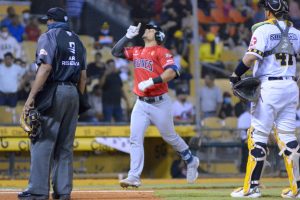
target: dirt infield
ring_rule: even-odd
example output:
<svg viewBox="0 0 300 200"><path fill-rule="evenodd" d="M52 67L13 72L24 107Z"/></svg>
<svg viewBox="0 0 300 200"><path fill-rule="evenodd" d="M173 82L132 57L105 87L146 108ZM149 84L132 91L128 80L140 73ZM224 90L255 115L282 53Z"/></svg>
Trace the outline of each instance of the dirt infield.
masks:
<svg viewBox="0 0 300 200"><path fill-rule="evenodd" d="M72 200L83 200L92 199L119 200L138 200L136 199L143 200L159 200L159 198L154 197L153 193L155 192L151 191L140 191L122 190L119 190L115 191L73 191L72 194ZM16 200L17 198L17 191L0 191L0 199L11 200Z"/></svg>

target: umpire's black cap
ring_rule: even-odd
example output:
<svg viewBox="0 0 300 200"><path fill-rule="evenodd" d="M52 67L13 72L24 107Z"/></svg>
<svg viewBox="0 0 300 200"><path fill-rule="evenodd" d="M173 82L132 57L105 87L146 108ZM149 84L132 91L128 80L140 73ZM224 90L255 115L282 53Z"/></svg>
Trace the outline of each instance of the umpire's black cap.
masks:
<svg viewBox="0 0 300 200"><path fill-rule="evenodd" d="M52 19L55 21L60 22L67 22L68 20L67 14L65 10L63 9L58 7L54 7L54 8L49 9L46 14L47 15L42 17L39 19L43 22L47 22L47 20Z"/></svg>

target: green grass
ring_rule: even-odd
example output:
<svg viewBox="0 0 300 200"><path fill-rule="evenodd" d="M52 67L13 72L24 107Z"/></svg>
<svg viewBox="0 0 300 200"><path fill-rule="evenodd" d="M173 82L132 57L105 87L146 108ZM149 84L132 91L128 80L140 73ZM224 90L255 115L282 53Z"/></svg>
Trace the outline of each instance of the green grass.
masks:
<svg viewBox="0 0 300 200"><path fill-rule="evenodd" d="M195 184L187 184L184 179L142 179L142 186L138 189L127 189L130 190L140 191L147 190L153 190L155 196L163 200L228 200L234 200L230 197L230 193L236 188L242 186L243 182L243 178L207 179L209 178L200 177ZM262 198L259 199L267 200L282 199L280 196L282 190L288 186L288 182L287 178L266 178L261 181L262 185ZM74 190L80 190L84 191L93 190L122 190L119 185L117 179L106 180L98 179L93 179L89 180L74 180ZM24 189L27 185L27 180L0 180L0 189Z"/></svg>
<svg viewBox="0 0 300 200"><path fill-rule="evenodd" d="M183 184L179 185L176 184L172 185L173 184L154 186L153 189L155 191L155 195L161 199L166 200L197 200L201 199L216 200L230 200L234 199L230 197L230 192L237 187L241 186L241 184L232 183L212 183L206 184L204 183L192 185ZM281 190L287 186L286 180L283 179L282 182L274 182L270 181L268 182L264 182L264 184L261 188L263 197L259 199L267 200L282 199L280 196Z"/></svg>

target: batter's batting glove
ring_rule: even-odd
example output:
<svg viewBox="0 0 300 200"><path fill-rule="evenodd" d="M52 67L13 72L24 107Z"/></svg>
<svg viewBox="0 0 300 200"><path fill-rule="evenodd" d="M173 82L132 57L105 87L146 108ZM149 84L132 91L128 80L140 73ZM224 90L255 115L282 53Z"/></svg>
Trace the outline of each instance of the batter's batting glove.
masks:
<svg viewBox="0 0 300 200"><path fill-rule="evenodd" d="M139 34L139 30L141 26L141 23L139 23L138 26L133 26L131 25L127 30L126 36L128 39L132 39L133 38Z"/></svg>
<svg viewBox="0 0 300 200"><path fill-rule="evenodd" d="M138 87L140 91L144 92L145 90L153 85L154 85L153 79L152 78L148 78L150 79L143 81L138 84Z"/></svg>

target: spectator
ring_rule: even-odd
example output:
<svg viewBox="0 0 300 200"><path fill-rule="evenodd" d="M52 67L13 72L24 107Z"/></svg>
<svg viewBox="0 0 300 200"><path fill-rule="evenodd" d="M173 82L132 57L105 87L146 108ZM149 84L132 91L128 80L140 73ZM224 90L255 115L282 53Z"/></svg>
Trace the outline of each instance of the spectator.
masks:
<svg viewBox="0 0 300 200"><path fill-rule="evenodd" d="M245 112L247 108L247 103L240 101L234 105L234 112L236 117L238 118L241 114Z"/></svg>
<svg viewBox="0 0 300 200"><path fill-rule="evenodd" d="M222 44L220 43L216 43L215 39L215 35L213 33L209 33L206 35L206 39L204 43L200 46L199 52L199 56L201 63L202 61L203 68L202 73L202 77L209 73L219 74L220 77L223 77L222 73L219 71L221 71L225 68L223 63L220 61L222 50Z"/></svg>
<svg viewBox="0 0 300 200"><path fill-rule="evenodd" d="M9 31L12 36L16 38L16 40L20 43L22 42L24 37L25 37L25 29L23 25L21 23L19 19L19 16L18 15L14 15L12 18L12 22L11 24L7 26Z"/></svg>
<svg viewBox="0 0 300 200"><path fill-rule="evenodd" d="M237 129L239 129L242 146L241 148L242 152L241 160L240 171L241 173L245 173L247 164L248 155L247 138L247 129L250 128L251 124L251 116L249 112L249 109L247 109L244 113L239 116L237 124Z"/></svg>
<svg viewBox="0 0 300 200"><path fill-rule="evenodd" d="M214 79L215 79L213 75L211 74L207 74L205 77L205 85L201 88L200 93L201 112L202 119L209 117L215 117L219 115L221 107L222 101L222 93L220 88L216 86L215 87Z"/></svg>
<svg viewBox="0 0 300 200"><path fill-rule="evenodd" d="M21 67L13 63L13 54L9 52L4 55L4 61L0 66L0 105L3 105L8 106L13 108L16 107L18 99L17 92L20 86L20 81L23 75L24 71Z"/></svg>
<svg viewBox="0 0 300 200"><path fill-rule="evenodd" d="M257 23L261 22L265 20L265 12L263 7L259 7L257 11L256 13L255 11L253 18L253 22L254 24Z"/></svg>
<svg viewBox="0 0 300 200"><path fill-rule="evenodd" d="M83 4L84 4L84 0L66 0L66 11L70 21L71 29L74 30L75 33L78 33L80 30L81 24L81 20L80 20L82 12Z"/></svg>
<svg viewBox="0 0 300 200"><path fill-rule="evenodd" d="M120 77L124 83L125 82L128 81L129 77L129 72L130 74L129 67L129 62L126 60L122 58L115 58L114 61L115 59L116 68L118 69Z"/></svg>
<svg viewBox="0 0 300 200"><path fill-rule="evenodd" d="M80 115L79 121L90 122L98 122L103 120L103 115L102 96L102 91L100 86L99 85L95 85L93 88L92 93L88 94L88 99L89 103L91 106L91 108L84 113Z"/></svg>
<svg viewBox="0 0 300 200"><path fill-rule="evenodd" d="M250 31L244 24L240 24L239 26L238 24L237 31L235 33L234 37L233 35L233 39L234 41L236 46L248 47L250 42L251 37L250 35Z"/></svg>
<svg viewBox="0 0 300 200"><path fill-rule="evenodd" d="M22 13L22 24L25 28L29 23L31 18L32 18L30 14L30 10L26 9L27 10L23 10Z"/></svg>
<svg viewBox="0 0 300 200"><path fill-rule="evenodd" d="M33 17L31 17L29 21L27 26L25 27L26 39L30 41L37 41L40 35L41 35L41 31L38 25L38 21L37 18Z"/></svg>
<svg viewBox="0 0 300 200"><path fill-rule="evenodd" d="M188 91L186 89L182 88L176 91L176 101L173 103L172 108L174 123L177 123L182 124L182 123L186 124L190 124L194 123L195 119L195 110L193 104L189 101L187 99L188 95Z"/></svg>
<svg viewBox="0 0 300 200"><path fill-rule="evenodd" d="M114 40L112 34L110 33L110 29L109 29L110 27L108 23L109 22L105 22L101 25L101 29L95 34L95 42L99 44L96 44L96 45L100 44L101 45L107 46L111 46Z"/></svg>
<svg viewBox="0 0 300 200"><path fill-rule="evenodd" d="M225 0L223 6L224 15L227 17L229 17L229 14L232 9L233 9L233 5L231 4L233 4L232 0Z"/></svg>
<svg viewBox="0 0 300 200"><path fill-rule="evenodd" d="M123 97L126 102L127 106L128 109L129 107L129 103L127 98L125 95L122 87L123 85L122 81L115 66L115 64L114 60L109 60L105 63L107 64L106 70L104 74L100 80L100 85L102 88L103 93L102 98L103 109L104 119L105 122L112 122L112 118L113 118L115 122L119 122L123 121L123 114L121 106L121 100Z"/></svg>
<svg viewBox="0 0 300 200"><path fill-rule="evenodd" d="M106 69L105 67L105 63L102 62L102 54L99 52L98 51L95 55L95 59L94 62L88 64L87 69L87 75L88 79L87 83L89 84L95 79L100 79L103 75Z"/></svg>
<svg viewBox="0 0 300 200"><path fill-rule="evenodd" d="M7 8L7 13L6 18L5 16L1 22L1 26L7 26L11 24L12 22L13 15L14 17L16 14L14 7L10 6Z"/></svg>
<svg viewBox="0 0 300 200"><path fill-rule="evenodd" d="M11 52L16 58L20 58L21 54L21 47L20 45L15 38L10 35L7 27L5 26L1 26L0 31L0 59L1 61L4 57L4 54Z"/></svg>
<svg viewBox="0 0 300 200"><path fill-rule="evenodd" d="M227 117L235 116L234 115L233 107L232 105L231 98L231 94L228 92L224 92L223 95L223 101L219 115L220 118L225 119Z"/></svg>
<svg viewBox="0 0 300 200"><path fill-rule="evenodd" d="M290 11L289 13L292 20L297 28L299 28L300 26L300 3L299 1L291 0L290 3L289 9L290 7Z"/></svg>

